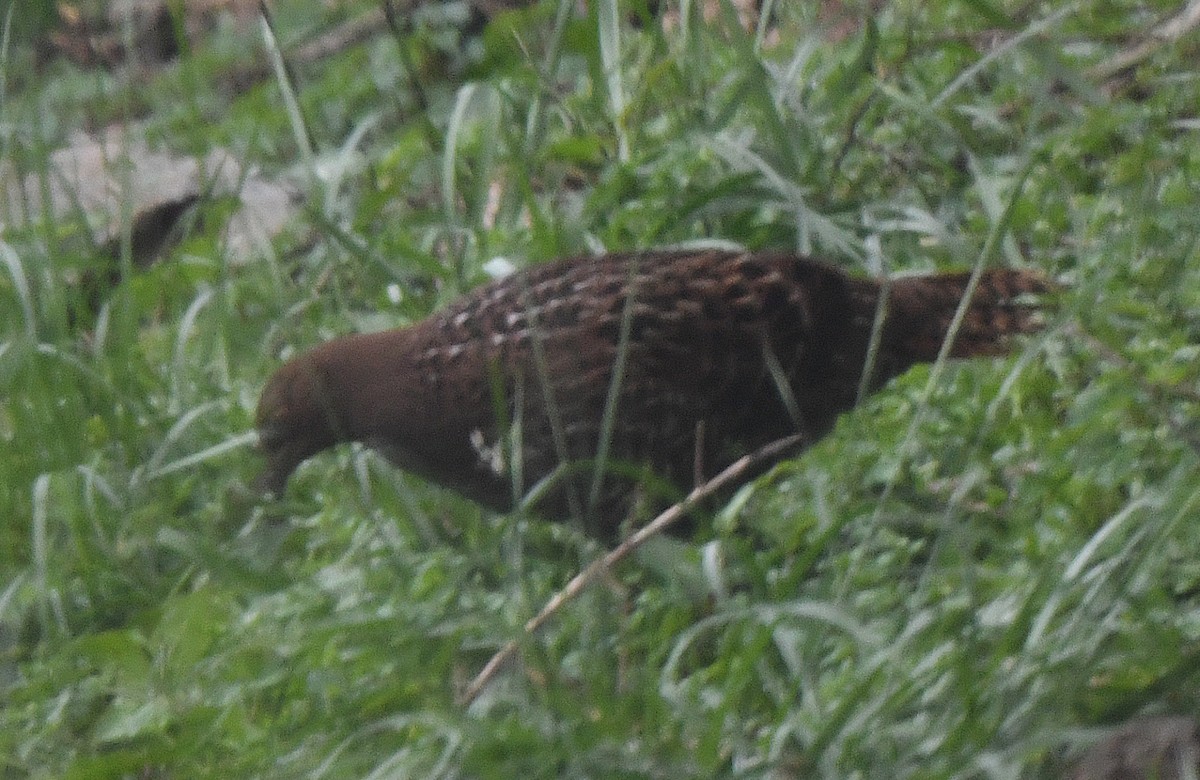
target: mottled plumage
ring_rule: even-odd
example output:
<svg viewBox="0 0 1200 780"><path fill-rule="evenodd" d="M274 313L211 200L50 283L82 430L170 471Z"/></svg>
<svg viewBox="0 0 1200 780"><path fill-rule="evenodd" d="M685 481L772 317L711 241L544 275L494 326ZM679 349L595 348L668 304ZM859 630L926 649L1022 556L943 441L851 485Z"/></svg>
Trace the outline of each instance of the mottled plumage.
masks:
<svg viewBox="0 0 1200 780"><path fill-rule="evenodd" d="M586 461L538 502L536 511L552 519L587 516L592 532L609 537L627 513L635 480L612 473L616 463L629 475L644 467L685 491L700 477L711 476L747 450L800 430L810 443L828 432L839 414L855 406L861 385L871 390L913 365L936 357L968 281L965 272L892 279L870 381L863 385L862 375L879 303L881 284L790 253L676 250L612 254L541 265L481 287L417 325L397 330L338 338L286 362L266 384L257 418L268 466L264 484L279 493L297 464L337 442L360 441L379 450L400 466L495 508L505 509L563 462ZM1004 353L1008 336L1037 329L1037 310L1024 294L1044 292L1048 285L1038 273L1002 269L984 273L950 353L953 358ZM597 456L605 457L607 479L596 481L592 467Z"/></svg>

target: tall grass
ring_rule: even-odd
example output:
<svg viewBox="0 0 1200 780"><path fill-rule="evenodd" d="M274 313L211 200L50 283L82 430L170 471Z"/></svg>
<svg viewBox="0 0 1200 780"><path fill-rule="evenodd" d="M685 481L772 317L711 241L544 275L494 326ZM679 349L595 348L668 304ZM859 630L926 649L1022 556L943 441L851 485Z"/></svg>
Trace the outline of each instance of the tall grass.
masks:
<svg viewBox="0 0 1200 780"><path fill-rule="evenodd" d="M218 139L280 178L300 163L310 210L273 256L247 261L224 254L221 203L202 204L199 227L160 265L124 271L91 310L79 279L113 267L71 217L48 215L0 233L0 763L9 776L513 777L1054 777L1097 727L1147 709L1196 714L1196 414L1198 277L1194 43L1166 45L1121 80L1095 81L1089 71L1147 32L1146 9L1132 5L887 4L873 13L775 2L773 18L744 31L727 5L708 23L693 2L671 31L620 3L560 0L498 15L474 39L432 19L239 93L215 90L224 61L205 46L265 59L256 29L242 39L224 27L142 88L148 135L168 148L203 149ZM1026 339L1012 358L914 370L843 419L829 439L743 490L687 543L665 544L616 572L521 647L521 659L468 710L454 704L457 691L595 551L569 531L520 515L497 517L349 447L304 465L284 502L265 506L253 492L252 414L260 384L282 355L338 333L411 323L482 280L495 257L523 265L575 253L700 241L812 251L862 273L1006 263L1037 267L1068 282L1044 334ZM130 74L94 75L55 60L36 83L2 78L3 165L48 180L47 155ZM315 6L276 19L282 57L297 34L333 23ZM408 116L410 78L420 79L429 113ZM31 55L15 48L3 60L8 75Z"/></svg>

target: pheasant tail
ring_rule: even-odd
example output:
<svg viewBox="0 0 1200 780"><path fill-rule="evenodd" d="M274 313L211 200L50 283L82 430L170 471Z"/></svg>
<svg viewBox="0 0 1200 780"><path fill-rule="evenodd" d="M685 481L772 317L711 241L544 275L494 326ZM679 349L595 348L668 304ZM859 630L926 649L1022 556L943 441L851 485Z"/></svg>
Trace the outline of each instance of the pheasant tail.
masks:
<svg viewBox="0 0 1200 780"><path fill-rule="evenodd" d="M1054 286L1046 277L1036 272L1014 269L997 269L984 272L972 294L951 346L949 357L958 358L1003 354L1008 350L1010 337L1038 331L1044 323L1044 303L1034 298L1039 294L1050 292ZM968 289L970 272L900 278L891 283L882 346L908 365L935 360L950 332L954 318Z"/></svg>

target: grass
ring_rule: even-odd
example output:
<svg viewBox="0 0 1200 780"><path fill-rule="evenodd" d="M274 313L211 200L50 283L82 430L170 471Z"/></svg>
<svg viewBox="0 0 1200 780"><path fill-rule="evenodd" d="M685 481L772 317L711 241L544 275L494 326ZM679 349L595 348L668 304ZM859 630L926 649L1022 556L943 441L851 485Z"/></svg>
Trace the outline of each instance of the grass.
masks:
<svg viewBox="0 0 1200 780"><path fill-rule="evenodd" d="M303 223L266 258L243 264L225 254L217 230L228 208L214 202L164 263L133 270L90 311L77 278L108 263L66 217L0 232L0 763L5 777L1055 777L1098 727L1146 710L1197 714L1197 398L1200 286L1195 36L1163 46L1120 81L1095 80L1092 70L1143 38L1166 4L889 3L872 15L847 6L848 36L838 41L807 4L776 3L775 46L721 18L664 32L654 23L632 26L625 6L550 2L496 17L471 39L435 16L295 72L298 119L289 118L279 78L239 91L219 87L224 67L265 55L257 33L221 28L145 84L52 61L31 80L31 52L16 41L5 53L0 160L47 177L46 156L77 128L138 113L155 144L192 154L220 144L307 192ZM501 256L520 266L574 253L670 244L701 239L812 251L863 273L995 263L1032 265L1069 282L1044 334L1025 340L1012 358L913 370L842 420L831 437L743 490L690 542L653 550L589 592L522 648L522 661L466 711L454 694L595 551L565 530L517 516L497 517L351 448L317 458L295 478L283 520L267 515L248 489L259 463L247 444L259 388L282 355L336 334L413 322L486 278L485 263ZM278 13L281 40L333 23L312 3ZM311 164L296 139L313 139Z"/></svg>

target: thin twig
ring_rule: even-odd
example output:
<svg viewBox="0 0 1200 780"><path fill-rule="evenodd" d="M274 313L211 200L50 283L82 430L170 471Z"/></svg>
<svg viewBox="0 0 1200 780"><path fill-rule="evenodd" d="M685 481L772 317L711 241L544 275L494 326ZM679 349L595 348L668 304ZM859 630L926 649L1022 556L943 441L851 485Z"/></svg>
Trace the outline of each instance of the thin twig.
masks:
<svg viewBox="0 0 1200 780"><path fill-rule="evenodd" d="M1200 25L1200 0L1190 0L1181 12L1155 27L1145 39L1130 47L1119 51L1112 57L1093 66L1087 71L1090 78L1107 81L1135 67L1165 46L1173 44L1186 34Z"/></svg>
<svg viewBox="0 0 1200 780"><path fill-rule="evenodd" d="M801 434L794 434L774 441L739 459L711 479L693 489L686 498L660 513L656 518L625 539L622 543L602 557L594 560L548 601L538 614L525 623L523 634L527 637L532 635L568 602L576 597L602 574L621 561L650 538L659 534L680 519L698 503L744 477L757 466L773 461L806 443L807 439ZM473 702L505 663L512 659L519 648L519 639L512 639L497 651L468 686L459 701L464 707Z"/></svg>

